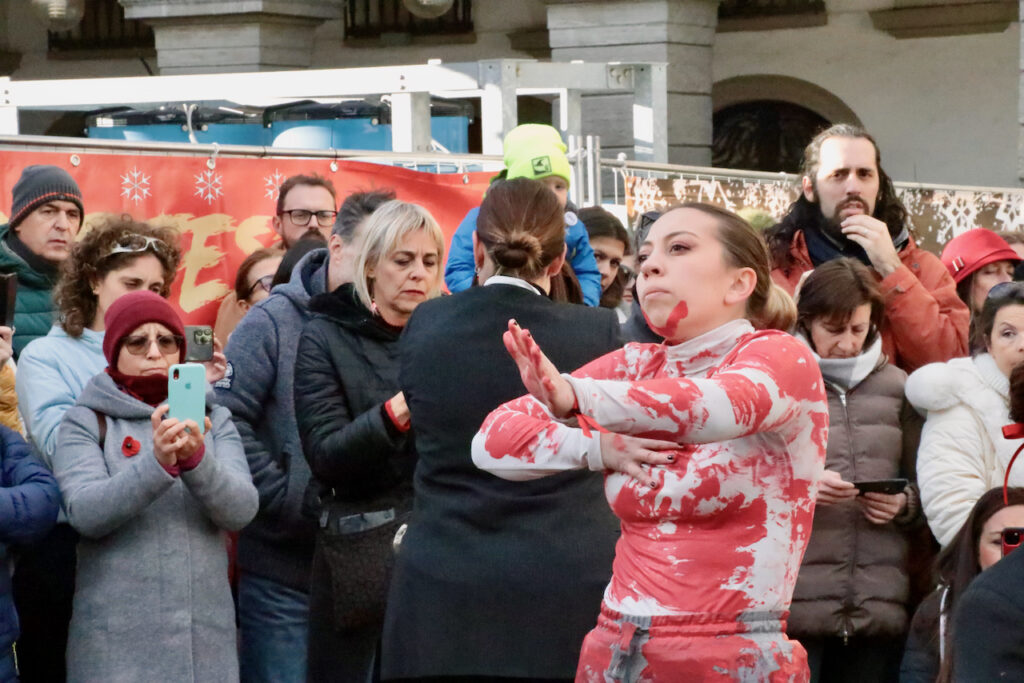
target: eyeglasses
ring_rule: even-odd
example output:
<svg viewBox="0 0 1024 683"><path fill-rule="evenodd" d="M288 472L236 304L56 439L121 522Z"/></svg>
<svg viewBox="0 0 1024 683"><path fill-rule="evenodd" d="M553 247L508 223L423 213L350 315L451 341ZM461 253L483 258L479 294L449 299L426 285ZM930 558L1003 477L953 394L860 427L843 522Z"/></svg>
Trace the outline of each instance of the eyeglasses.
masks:
<svg viewBox="0 0 1024 683"><path fill-rule="evenodd" d="M111 256L120 253L140 253L151 249L155 253L166 253L168 249L167 245L160 239L150 236L145 236L137 234L127 234L121 236L116 244L106 256Z"/></svg>
<svg viewBox="0 0 1024 683"><path fill-rule="evenodd" d="M333 224L338 212L331 210L310 211L305 209L295 209L282 211L278 215L288 215L291 221L297 225L308 225L312 216L315 216L317 222L320 227L331 227Z"/></svg>
<svg viewBox="0 0 1024 683"><path fill-rule="evenodd" d="M992 287L985 298L989 299L999 297L1024 297L1024 282L1014 281L1000 283Z"/></svg>
<svg viewBox="0 0 1024 683"><path fill-rule="evenodd" d="M624 277L624 281L628 283L634 280L637 276L637 272L628 266L624 265L620 265L619 268L620 272L622 272Z"/></svg>
<svg viewBox="0 0 1024 683"><path fill-rule="evenodd" d="M161 354L168 355L179 351L184 342L183 337L176 335L160 335L155 337L143 336L135 336L126 338L123 343L123 347L131 354L136 356L145 355L149 350L153 342L155 341Z"/></svg>
<svg viewBox="0 0 1024 683"><path fill-rule="evenodd" d="M257 288L258 287L262 288L265 292L270 293L273 284L274 274L268 274L257 279L246 292L245 299L249 299Z"/></svg>

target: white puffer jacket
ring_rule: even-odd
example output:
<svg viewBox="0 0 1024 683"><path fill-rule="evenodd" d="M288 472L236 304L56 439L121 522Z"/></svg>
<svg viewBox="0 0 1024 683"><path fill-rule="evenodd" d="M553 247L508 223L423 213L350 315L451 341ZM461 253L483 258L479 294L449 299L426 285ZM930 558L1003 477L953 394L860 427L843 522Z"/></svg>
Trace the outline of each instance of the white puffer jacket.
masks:
<svg viewBox="0 0 1024 683"><path fill-rule="evenodd" d="M974 504L983 493L992 488L1002 487L1007 464L1024 439L1004 439L1001 428L1010 422L1008 415L1008 379L999 369L990 355L986 353L973 358L957 358L945 363L928 364L911 374L906 383L906 395L911 404L926 416L918 452L917 469L922 505L931 530L943 547L949 544L968 516ZM1009 484L1024 487L1024 455L1014 466Z"/></svg>

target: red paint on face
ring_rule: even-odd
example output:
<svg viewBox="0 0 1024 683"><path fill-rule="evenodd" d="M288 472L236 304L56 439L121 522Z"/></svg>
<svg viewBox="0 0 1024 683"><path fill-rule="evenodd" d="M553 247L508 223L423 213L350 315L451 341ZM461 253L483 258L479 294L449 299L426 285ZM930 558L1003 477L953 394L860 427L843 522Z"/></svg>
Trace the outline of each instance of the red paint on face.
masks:
<svg viewBox="0 0 1024 683"><path fill-rule="evenodd" d="M645 320L652 331L666 339L674 341L678 340L677 329L679 322L686 318L689 311L685 301L679 301L673 308L663 326L658 326L651 321L646 312L642 310Z"/></svg>

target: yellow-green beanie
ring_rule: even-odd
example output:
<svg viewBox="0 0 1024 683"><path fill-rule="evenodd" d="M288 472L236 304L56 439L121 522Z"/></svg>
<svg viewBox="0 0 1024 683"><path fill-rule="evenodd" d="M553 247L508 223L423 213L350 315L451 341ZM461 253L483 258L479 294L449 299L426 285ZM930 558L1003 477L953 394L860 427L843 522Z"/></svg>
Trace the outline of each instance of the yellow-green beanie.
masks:
<svg viewBox="0 0 1024 683"><path fill-rule="evenodd" d="M524 178L539 179L554 175L562 177L569 183L570 179L570 165L565 154L567 149L558 131L551 126L542 124L523 124L513 129L505 136L503 146L507 179Z"/></svg>

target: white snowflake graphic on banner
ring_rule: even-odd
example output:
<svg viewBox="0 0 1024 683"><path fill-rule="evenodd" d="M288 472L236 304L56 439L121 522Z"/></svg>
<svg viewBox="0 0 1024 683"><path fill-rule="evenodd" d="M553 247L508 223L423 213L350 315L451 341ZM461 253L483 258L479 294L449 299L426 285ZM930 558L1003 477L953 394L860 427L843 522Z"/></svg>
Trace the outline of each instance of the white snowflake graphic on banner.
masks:
<svg viewBox="0 0 1024 683"><path fill-rule="evenodd" d="M278 197L278 189L286 177L275 168L274 173L265 177L264 176L265 188L265 197L276 201Z"/></svg>
<svg viewBox="0 0 1024 683"><path fill-rule="evenodd" d="M121 196L137 204L150 195L150 176L146 175L135 166L132 170L121 176Z"/></svg>
<svg viewBox="0 0 1024 683"><path fill-rule="evenodd" d="M222 176L216 173L212 170L206 170L195 176L196 182L196 188L195 195L200 197L211 204L217 198L223 195L222 184Z"/></svg>

